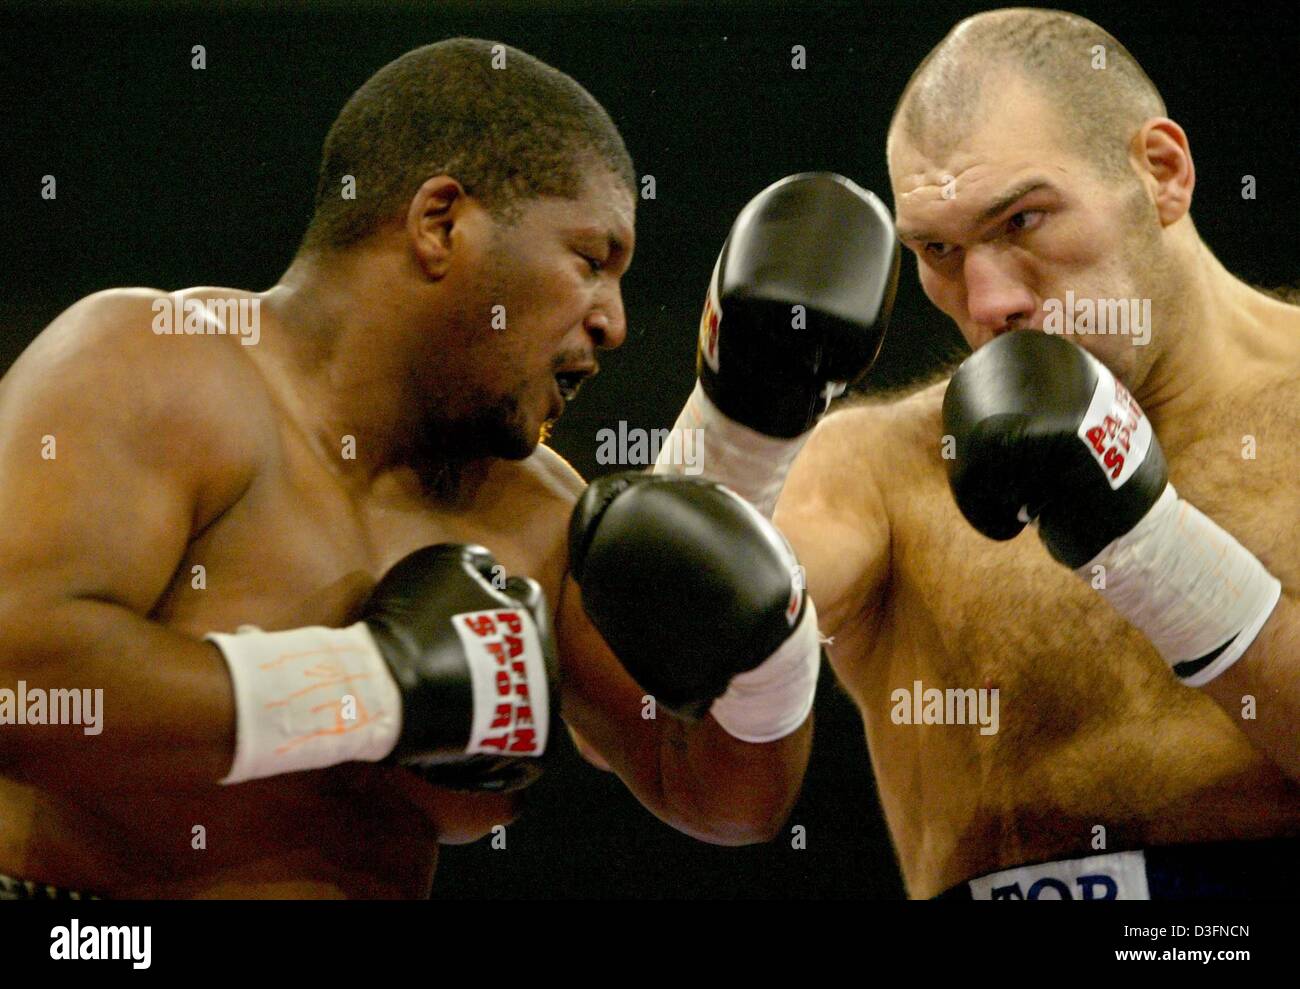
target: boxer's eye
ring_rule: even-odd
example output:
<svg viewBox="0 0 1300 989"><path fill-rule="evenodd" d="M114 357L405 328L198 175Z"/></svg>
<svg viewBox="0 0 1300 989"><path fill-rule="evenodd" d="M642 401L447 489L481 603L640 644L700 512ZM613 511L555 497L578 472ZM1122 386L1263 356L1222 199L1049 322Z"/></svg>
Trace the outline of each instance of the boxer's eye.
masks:
<svg viewBox="0 0 1300 989"><path fill-rule="evenodd" d="M1046 214L1044 210L1024 210L1013 215L1008 221L1008 228L1010 232L1017 233L1033 229L1040 225Z"/></svg>
<svg viewBox="0 0 1300 989"><path fill-rule="evenodd" d="M592 256L578 252L589 267L592 273L598 273L604 269L604 262Z"/></svg>
<svg viewBox="0 0 1300 989"><path fill-rule="evenodd" d="M947 244L942 242L927 242L924 246L924 252L929 259L937 261L942 260L947 257L954 249L954 245Z"/></svg>

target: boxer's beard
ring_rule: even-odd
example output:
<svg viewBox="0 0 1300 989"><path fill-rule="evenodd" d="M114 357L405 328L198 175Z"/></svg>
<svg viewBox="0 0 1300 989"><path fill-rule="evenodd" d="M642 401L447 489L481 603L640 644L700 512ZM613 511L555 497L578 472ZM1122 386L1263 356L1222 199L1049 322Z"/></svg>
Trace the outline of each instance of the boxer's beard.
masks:
<svg viewBox="0 0 1300 989"><path fill-rule="evenodd" d="M445 499L454 497L462 474L471 464L494 458L513 460L523 459L531 454L537 443L537 437L526 435L517 394L513 391L493 393L481 389L472 391L458 389L453 394L444 393L433 399L426 408L410 447L410 464L427 487Z"/></svg>
<svg viewBox="0 0 1300 989"><path fill-rule="evenodd" d="M462 482L491 459L522 459L530 454L536 441L527 444L517 422L519 405L511 395L488 403L478 404L470 415L454 419L438 416L426 417L420 434L416 439L410 462L425 491L444 502L456 502L461 494Z"/></svg>
<svg viewBox="0 0 1300 989"><path fill-rule="evenodd" d="M426 417L421 435L416 444L417 459L430 467L445 463L460 464L482 458L522 459L531 454L538 438L526 436L522 425L518 401L514 395L491 396L481 395L471 401L469 412L453 418L434 413Z"/></svg>
<svg viewBox="0 0 1300 989"><path fill-rule="evenodd" d="M500 396L483 396L469 417L459 424L458 431L470 445L470 449L481 451L480 455L512 460L524 459L532 453L538 438L525 432L518 401L514 393Z"/></svg>
<svg viewBox="0 0 1300 989"><path fill-rule="evenodd" d="M530 432L525 416L521 413L518 396L528 394L529 383L522 379L515 382L513 389L505 395L483 396L474 404L475 413L461 425L466 436L477 441L480 446L488 451L486 455L512 460L523 459L531 455L537 445L548 440L558 420L550 418L544 419L535 432ZM583 361L587 356L587 351L571 349L556 356L552 362L552 373L558 372L566 366Z"/></svg>

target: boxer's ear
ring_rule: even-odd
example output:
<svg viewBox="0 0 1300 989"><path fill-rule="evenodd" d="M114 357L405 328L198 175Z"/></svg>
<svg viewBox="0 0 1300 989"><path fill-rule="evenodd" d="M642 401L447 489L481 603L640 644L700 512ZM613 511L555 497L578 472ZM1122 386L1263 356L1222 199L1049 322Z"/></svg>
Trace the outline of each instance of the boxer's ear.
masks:
<svg viewBox="0 0 1300 989"><path fill-rule="evenodd" d="M463 231L459 229L473 208L468 196L459 182L448 175L438 175L428 179L421 185L408 205L406 220L406 229L413 254L417 263L428 278L438 280L445 276L451 263L453 254Z"/></svg>
<svg viewBox="0 0 1300 989"><path fill-rule="evenodd" d="M1151 192L1161 224L1167 227L1188 214L1195 182L1195 171L1186 134L1178 124L1170 119L1161 117L1148 120L1133 138L1130 154Z"/></svg>

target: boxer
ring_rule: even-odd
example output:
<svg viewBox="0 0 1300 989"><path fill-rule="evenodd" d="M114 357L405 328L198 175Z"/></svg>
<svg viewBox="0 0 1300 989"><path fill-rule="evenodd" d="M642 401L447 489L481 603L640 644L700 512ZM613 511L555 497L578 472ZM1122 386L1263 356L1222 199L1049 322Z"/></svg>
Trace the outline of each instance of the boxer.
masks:
<svg viewBox="0 0 1300 989"><path fill-rule="evenodd" d="M100 731L36 716L0 721L0 890L133 897L423 897L429 892L439 844L469 841L517 815L519 795L556 739L561 712L588 759L617 772L652 813L700 839L733 845L769 839L789 812L806 766L819 642L788 546L753 508L713 483L616 476L589 487L538 439L626 331L619 281L632 259L635 179L622 139L600 105L570 78L515 49L457 38L413 51L380 70L347 102L327 137L314 216L292 266L270 291L114 289L79 301L42 332L0 383L0 686L37 698L73 689L103 690Z"/></svg>
<svg viewBox="0 0 1300 989"><path fill-rule="evenodd" d="M959 372L905 394L848 402L813 427L816 415L771 422L753 414L765 390L779 394L768 405L809 408L808 396L833 394L858 371L826 368L815 356L842 332L828 315L847 286L837 238L813 239L818 222L736 226L712 286L722 318L700 347L722 355L716 368L707 360L682 422L707 428L732 454L704 471L774 510L805 568L835 671L861 710L878 789L910 896L967 898L1125 898L1286 894L1295 888L1300 814L1296 597L1300 568L1296 475L1300 465L1300 310L1241 282L1216 261L1189 216L1195 174L1187 138L1132 55L1092 22L1060 12L1007 9L963 20L920 65L900 99L889 134L888 155L900 241L916 255L921 287L976 351ZM1150 337L1063 331L1049 321L1066 297L1150 300ZM775 309L808 306L807 331L770 319L766 333L728 333L729 306L758 297ZM999 698L998 724L950 723L947 701L917 717L920 691ZM886 249L854 250L863 281L880 281L891 262ZM739 240L761 276L757 288L729 261ZM729 346L746 375L727 383ZM822 284L789 274L821 267Z"/></svg>

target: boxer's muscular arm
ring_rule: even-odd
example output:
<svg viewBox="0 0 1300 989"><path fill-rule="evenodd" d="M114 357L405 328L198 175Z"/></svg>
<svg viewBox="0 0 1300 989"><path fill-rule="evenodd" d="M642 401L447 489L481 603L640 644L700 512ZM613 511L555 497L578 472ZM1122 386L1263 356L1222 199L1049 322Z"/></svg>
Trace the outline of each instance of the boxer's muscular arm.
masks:
<svg viewBox="0 0 1300 989"><path fill-rule="evenodd" d="M562 667L564 717L576 734L575 740L586 758L614 770L638 799L656 816L687 834L714 843L735 845L770 840L781 826L796 800L811 748L811 717L795 732L775 742L752 744L732 738L710 715L691 725L662 712L656 718L644 718L644 692L627 674L582 610L580 589L568 575L555 620Z"/></svg>
<svg viewBox="0 0 1300 989"><path fill-rule="evenodd" d="M93 295L59 316L0 382L0 681L5 687L102 689L102 732L88 737L81 726L0 727L0 773L25 780L107 787L128 778L155 777L179 782L215 782L229 769L233 751L234 708L225 664L215 647L170 631L146 617L167 586L191 537L237 500L253 477L261 435L251 370L231 350L227 338L155 336L151 331L153 293L134 291Z"/></svg>
<svg viewBox="0 0 1300 989"><path fill-rule="evenodd" d="M1300 662L1300 600L1285 586L1275 608L1257 638L1234 665L1201 689L1216 701L1259 749L1267 755L1291 778L1300 781ZM1253 718L1243 717L1247 696L1254 699Z"/></svg>
<svg viewBox="0 0 1300 989"><path fill-rule="evenodd" d="M808 594L817 604L821 633L834 639L850 631L863 631L860 623L871 622L871 607L877 600L888 573L890 544L889 520L871 464L878 451L889 447L875 440L887 410L879 406L855 406L832 413L819 424L794 463L777 504L773 521L791 543L806 575ZM838 659L834 643L827 650Z"/></svg>

